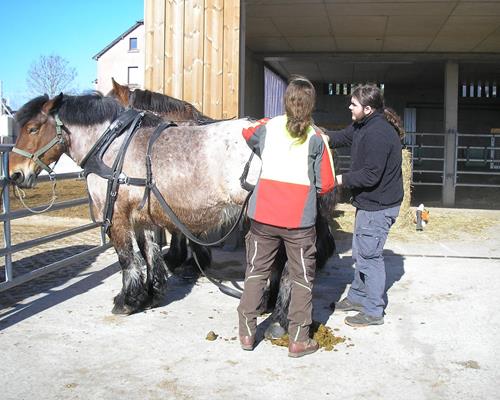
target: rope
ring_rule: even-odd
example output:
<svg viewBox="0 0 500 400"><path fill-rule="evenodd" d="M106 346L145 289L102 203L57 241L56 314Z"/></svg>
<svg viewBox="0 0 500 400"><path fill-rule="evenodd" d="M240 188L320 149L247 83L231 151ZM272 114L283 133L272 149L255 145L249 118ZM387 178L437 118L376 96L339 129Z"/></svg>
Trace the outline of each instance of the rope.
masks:
<svg viewBox="0 0 500 400"><path fill-rule="evenodd" d="M53 182L52 191L52 198L50 202L47 207L42 210L38 210L38 211L31 208L25 203L24 199L26 196L25 191L20 188L16 185L14 185L14 190L15 194L18 198L23 206L29 211L32 213L37 214L41 214L49 210L53 205L57 197L55 190L56 186L56 180L54 179L51 181Z"/></svg>

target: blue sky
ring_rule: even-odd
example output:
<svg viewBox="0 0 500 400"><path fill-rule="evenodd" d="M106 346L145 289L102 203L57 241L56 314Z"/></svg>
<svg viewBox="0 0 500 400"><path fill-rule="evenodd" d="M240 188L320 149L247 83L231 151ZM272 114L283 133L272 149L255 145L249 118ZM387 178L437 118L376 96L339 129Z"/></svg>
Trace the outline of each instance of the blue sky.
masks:
<svg viewBox="0 0 500 400"><path fill-rule="evenodd" d="M56 54L67 60L71 66L75 68L78 74L73 86L80 91L95 88L92 82L96 77L96 61L91 58L137 21L144 18L144 0L0 0L0 35L2 42L0 61L0 80L3 84L3 97L8 99L15 110L32 97L27 91L26 78L30 65L44 55Z"/></svg>

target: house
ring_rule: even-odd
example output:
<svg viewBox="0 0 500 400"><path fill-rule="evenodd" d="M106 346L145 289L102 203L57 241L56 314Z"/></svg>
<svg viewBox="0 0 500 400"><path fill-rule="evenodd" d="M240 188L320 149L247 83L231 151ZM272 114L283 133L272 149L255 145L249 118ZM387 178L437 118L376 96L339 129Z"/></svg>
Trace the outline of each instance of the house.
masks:
<svg viewBox="0 0 500 400"><path fill-rule="evenodd" d="M111 77L121 84L126 84L133 88L144 88L144 64L145 56L144 45L145 41L144 36L144 20L139 20L132 26L109 44L92 58L97 61L97 69L96 90L106 94L112 89Z"/></svg>

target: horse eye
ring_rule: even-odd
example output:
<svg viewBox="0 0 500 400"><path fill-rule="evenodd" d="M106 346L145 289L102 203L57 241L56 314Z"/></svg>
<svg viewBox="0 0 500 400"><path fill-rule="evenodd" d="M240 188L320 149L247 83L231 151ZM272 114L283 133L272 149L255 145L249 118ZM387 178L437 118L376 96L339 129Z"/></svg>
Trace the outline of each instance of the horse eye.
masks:
<svg viewBox="0 0 500 400"><path fill-rule="evenodd" d="M31 128L29 128L28 132L31 134L36 134L38 132L39 128L33 127Z"/></svg>

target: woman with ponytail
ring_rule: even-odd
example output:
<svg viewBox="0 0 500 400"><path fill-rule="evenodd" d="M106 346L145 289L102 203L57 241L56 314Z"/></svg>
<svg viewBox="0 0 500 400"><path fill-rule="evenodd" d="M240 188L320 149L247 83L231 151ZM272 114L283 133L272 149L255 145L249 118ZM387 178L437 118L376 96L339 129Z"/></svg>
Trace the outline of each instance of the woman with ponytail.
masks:
<svg viewBox="0 0 500 400"><path fill-rule="evenodd" d="M337 176L337 183L352 190L352 202L356 209L352 246L352 252L355 263L354 279L346 297L339 302L330 304L332 309L343 311L358 311L358 315L345 317L345 323L355 327L384 324L384 297L386 278L384 259L382 253L387 236L398 215L403 196L402 165L402 148L400 139L404 133L400 119L392 109L385 108L382 92L377 86L367 84L355 88L351 95L350 109L353 123L344 130L327 132L331 147L351 146L351 171Z"/></svg>
<svg viewBox="0 0 500 400"><path fill-rule="evenodd" d="M312 322L312 290L315 273L316 234L315 227L317 194L323 194L333 190L334 180L328 149L323 140L321 134L313 129L312 113L315 105L315 88L305 77L293 76L287 87L284 98L286 114L271 119L260 120L252 127L243 131L243 135L249 146L262 160L261 174L249 202L248 213L251 223L250 230L246 237L247 265L244 289L238 308L240 344L244 350L254 350L258 311L275 256L281 241L285 246L288 260L287 267L293 283L288 315L289 323L289 357L299 357L315 352L319 345L309 337L309 329Z"/></svg>

